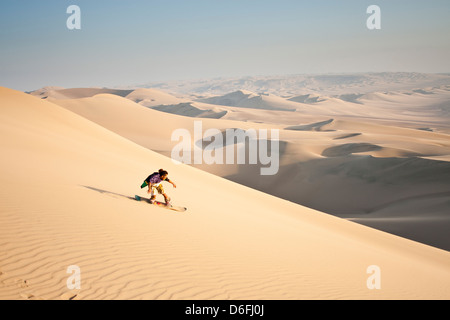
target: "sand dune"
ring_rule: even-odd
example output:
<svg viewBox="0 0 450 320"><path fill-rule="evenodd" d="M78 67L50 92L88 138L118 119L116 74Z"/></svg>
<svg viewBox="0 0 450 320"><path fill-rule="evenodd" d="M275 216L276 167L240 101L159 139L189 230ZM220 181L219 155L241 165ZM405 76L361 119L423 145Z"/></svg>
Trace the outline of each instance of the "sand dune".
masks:
<svg viewBox="0 0 450 320"><path fill-rule="evenodd" d="M295 110L303 105L296 103L290 101L274 95L264 94L257 94L247 91L239 90L228 94L221 96L199 99L196 101L212 104L226 106L231 106L243 108L263 109L274 110L282 110L286 111Z"/></svg>
<svg viewBox="0 0 450 320"><path fill-rule="evenodd" d="M119 89L97 88L72 88L68 89L59 87L44 87L44 88L30 92L31 95L44 99L50 98L51 99L78 99L92 97L101 94L111 94L123 97L147 107L151 107L163 105L180 104L178 103L187 102L170 94L159 90L143 88L137 89Z"/></svg>
<svg viewBox="0 0 450 320"><path fill-rule="evenodd" d="M402 298L448 299L450 295L449 253L322 213L257 191L185 165L176 165L169 159L50 102L8 89L0 88L1 105L0 122L2 152L1 165L2 170L0 242L0 298L6 299L238 299L365 298L369 299ZM167 188L175 201L189 208L185 214L178 214L129 199L136 193L142 193L138 186L148 173L161 167L167 169L178 188ZM154 111L117 96L97 95L91 98L77 99L74 103L95 115L88 105L118 113L126 101L129 113L152 114L161 132L165 131L165 118L181 123L190 119ZM370 290L367 286L367 268L372 264L381 268L382 289ZM81 289L69 290L66 285L69 265L78 265L81 271Z"/></svg>
<svg viewBox="0 0 450 320"><path fill-rule="evenodd" d="M210 118L219 119L226 115L228 111L226 110L222 110L214 108L212 109L201 109L197 107L192 103L181 103L177 105L169 105L157 106L152 109L173 114L192 117L205 118Z"/></svg>
<svg viewBox="0 0 450 320"><path fill-rule="evenodd" d="M424 127L430 130L444 130L449 133L447 126L450 113L448 106L450 90L448 74L428 74L400 72L396 73L376 73L312 75L272 76L248 77L224 79L213 79L194 81L179 81L155 84L147 87L162 88L167 91L190 96L189 103L193 100L200 100L195 96L203 96L210 103L216 102L223 105L236 105L236 99L241 97L247 104L249 100L255 103L249 108L262 107L269 111L296 109L306 116L316 116L333 117L342 116L381 121L399 124L403 126L413 126ZM299 124L288 121L292 115L280 113L262 120L260 114L243 110L234 110L225 118L239 120L268 122L283 120L285 124L292 125ZM309 123L321 120L316 118ZM265 95L255 93L264 91ZM224 97L232 101L223 101ZM292 105L295 101L299 105ZM432 128L429 124L436 124Z"/></svg>
<svg viewBox="0 0 450 320"><path fill-rule="evenodd" d="M445 103L449 91L433 89L426 97L416 92L410 95L398 92L374 94L375 98L389 96L382 104L373 106L369 103L378 103L378 98L369 101L367 95L363 104L351 103L337 99L334 104L332 98L328 102L332 108L326 116L310 114L299 111L262 110L223 106L217 107L228 112L218 119L201 119L204 130L212 128L223 130L230 128L278 128L280 132L280 173L272 177L260 177L259 173L260 165L194 165L203 170L239 183L318 210L343 217L354 219L369 212L373 212L373 208L391 204L397 206L409 195L413 195L427 202L425 198L431 187L434 193L444 193L450 190L449 180L445 174L448 170L448 157L450 153L450 141L441 117L435 115L435 102ZM176 142L171 141L171 133L178 128L185 128L193 134L194 121L199 120L176 115L202 116L215 105L203 103L201 108L198 101L177 107L168 105L164 111L174 114L159 114L154 110L143 108L122 97L107 95L101 95L86 99L55 100L54 102L91 120L147 148L169 156ZM409 228L411 224L400 222L394 233L441 248L450 249L449 239L438 232L415 238ZM403 202L411 215L428 216L423 206L410 206ZM444 220L430 219L430 224L439 227L447 224L450 218L446 215ZM408 105L421 111L417 116L403 115ZM383 230L391 230L389 221L384 220L376 226ZM424 123L433 125L433 130L421 130ZM160 126L148 126L156 118L160 119ZM427 168L429 179L423 179L423 168ZM365 116L349 115L358 109ZM326 108L317 103L323 113L328 112ZM449 208L440 206L439 214ZM421 95L418 100L410 98L414 95ZM338 116L328 117L338 111ZM398 168L401 175L394 174ZM392 174L397 180L389 179ZM334 196L332 190L339 190ZM126 123L121 119L129 119Z"/></svg>
<svg viewBox="0 0 450 320"><path fill-rule="evenodd" d="M323 121L305 125L301 125L286 127L286 130L308 131L324 131L324 129L323 128L334 121L334 119L328 119L330 120Z"/></svg>
<svg viewBox="0 0 450 320"><path fill-rule="evenodd" d="M303 103L315 103L324 101L327 98L316 94L306 94L304 95L297 96L287 99L290 101L298 102Z"/></svg>
<svg viewBox="0 0 450 320"><path fill-rule="evenodd" d="M185 102L185 101L181 99L169 94L158 90L141 88L143 89L138 89L133 91L125 97L135 102L147 107L151 107L163 105L168 105L179 104Z"/></svg>
<svg viewBox="0 0 450 320"><path fill-rule="evenodd" d="M30 95L36 96L42 99L52 98L53 99L75 99L80 98L91 97L98 94L112 94L124 97L133 92L133 90L121 90L117 89L97 88L72 88L68 89L56 87L45 87L45 88L31 92Z"/></svg>

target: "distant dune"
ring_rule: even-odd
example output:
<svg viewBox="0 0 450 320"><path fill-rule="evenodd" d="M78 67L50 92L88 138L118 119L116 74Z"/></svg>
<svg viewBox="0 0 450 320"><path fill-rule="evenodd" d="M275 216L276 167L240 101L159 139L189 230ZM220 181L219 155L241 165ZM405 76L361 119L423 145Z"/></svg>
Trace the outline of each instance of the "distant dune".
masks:
<svg viewBox="0 0 450 320"><path fill-rule="evenodd" d="M147 107L151 107L163 105L167 105L178 104L184 101L180 99L162 91L157 90L153 89L137 89L128 94L126 97L127 98L135 102Z"/></svg>
<svg viewBox="0 0 450 320"><path fill-rule="evenodd" d="M327 95L331 96L343 94L363 94L371 92L398 91L420 89L431 87L449 86L450 74L429 74L409 72L380 72L378 73L336 74L279 75L208 79L151 83L143 84L144 87L159 89L171 92L177 92L181 94L192 94L208 96L216 95L222 95L240 90L258 93L263 92L273 94L282 97L290 97L308 94Z"/></svg>
<svg viewBox="0 0 450 320"><path fill-rule="evenodd" d="M286 111L295 110L300 107L300 105L289 101L285 99L273 95L263 94L255 94L251 92L239 90L239 91L234 92L221 96L199 99L196 101L212 104L226 106L231 106L243 108L263 109L274 110L282 110Z"/></svg>
<svg viewBox="0 0 450 320"><path fill-rule="evenodd" d="M306 94L304 95L296 96L288 99L288 100L296 102L305 103L315 103L324 101L327 98L323 97L322 97L316 94Z"/></svg>
<svg viewBox="0 0 450 320"><path fill-rule="evenodd" d="M107 93L122 96L126 96L134 90L121 90L101 88L75 88L67 89L55 87L47 87L40 90L33 91L30 94L38 97L44 99L48 98L59 99L76 99L80 98L91 97L98 94L105 94Z"/></svg>

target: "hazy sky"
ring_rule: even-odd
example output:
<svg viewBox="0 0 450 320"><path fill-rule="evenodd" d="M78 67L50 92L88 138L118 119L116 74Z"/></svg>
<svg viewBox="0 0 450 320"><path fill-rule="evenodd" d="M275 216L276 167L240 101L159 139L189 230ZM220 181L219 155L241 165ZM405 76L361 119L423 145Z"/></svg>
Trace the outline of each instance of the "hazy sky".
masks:
<svg viewBox="0 0 450 320"><path fill-rule="evenodd" d="M0 0L0 85L19 90L32 90L49 85L70 87L135 85L149 82L205 78L279 74L344 73L374 71L410 71L435 73L450 72L450 0L417 1L413 0L312 0L308 1L296 0L188 0L182 1L160 0ZM381 30L370 30L365 26L370 14L366 13L368 6L374 4L381 8ZM66 22L71 15L65 12L70 5L78 5L81 10L81 30L68 30Z"/></svg>

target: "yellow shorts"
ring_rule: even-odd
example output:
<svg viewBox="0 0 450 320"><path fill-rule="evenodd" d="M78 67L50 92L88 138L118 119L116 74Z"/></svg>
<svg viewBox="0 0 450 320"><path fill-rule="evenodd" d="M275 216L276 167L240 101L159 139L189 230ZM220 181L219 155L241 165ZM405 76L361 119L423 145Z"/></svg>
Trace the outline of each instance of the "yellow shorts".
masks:
<svg viewBox="0 0 450 320"><path fill-rule="evenodd" d="M155 185L152 186L152 192L153 194L153 189L156 189L157 190L159 194L163 194L165 193L162 183Z"/></svg>

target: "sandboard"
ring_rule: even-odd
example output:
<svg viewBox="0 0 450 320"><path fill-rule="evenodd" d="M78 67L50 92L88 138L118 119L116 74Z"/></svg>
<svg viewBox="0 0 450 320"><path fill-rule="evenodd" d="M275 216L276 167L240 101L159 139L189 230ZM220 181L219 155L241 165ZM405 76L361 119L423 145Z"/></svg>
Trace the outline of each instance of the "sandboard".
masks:
<svg viewBox="0 0 450 320"><path fill-rule="evenodd" d="M163 208L180 212L183 212L187 210L187 209L188 208L179 206L173 205L168 206L164 203L159 201L154 201L153 204L159 207ZM145 201L149 203L150 205L150 200L146 198L141 197L137 195L135 195L135 199L138 201Z"/></svg>

